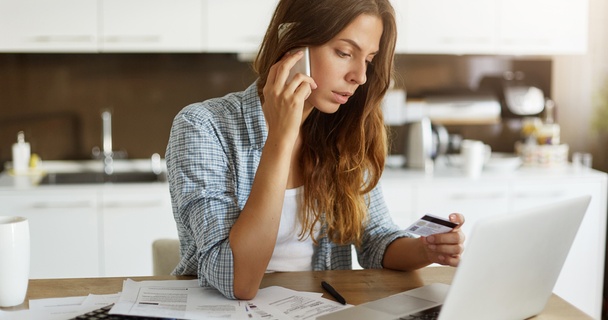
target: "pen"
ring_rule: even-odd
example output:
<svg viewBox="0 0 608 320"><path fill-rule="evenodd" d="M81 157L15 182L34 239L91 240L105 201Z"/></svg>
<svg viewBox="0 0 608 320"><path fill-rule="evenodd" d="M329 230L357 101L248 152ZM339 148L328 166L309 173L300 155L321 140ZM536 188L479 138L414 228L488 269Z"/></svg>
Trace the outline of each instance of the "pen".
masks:
<svg viewBox="0 0 608 320"><path fill-rule="evenodd" d="M346 304L346 301L331 285L324 281L322 281L321 284L322 287L333 297L340 303L344 305Z"/></svg>

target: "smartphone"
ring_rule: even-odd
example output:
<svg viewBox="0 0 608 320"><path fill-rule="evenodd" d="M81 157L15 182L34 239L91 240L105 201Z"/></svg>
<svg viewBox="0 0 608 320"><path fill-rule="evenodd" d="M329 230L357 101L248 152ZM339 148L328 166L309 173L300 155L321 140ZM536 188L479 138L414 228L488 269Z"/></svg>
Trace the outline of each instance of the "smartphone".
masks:
<svg viewBox="0 0 608 320"><path fill-rule="evenodd" d="M302 58L294 65L290 71L289 75L286 82L290 82L297 73L301 73L307 75L307 76L311 76L311 69L310 62L309 49L308 47L304 47L300 49L293 49L296 50L303 50L304 54Z"/></svg>

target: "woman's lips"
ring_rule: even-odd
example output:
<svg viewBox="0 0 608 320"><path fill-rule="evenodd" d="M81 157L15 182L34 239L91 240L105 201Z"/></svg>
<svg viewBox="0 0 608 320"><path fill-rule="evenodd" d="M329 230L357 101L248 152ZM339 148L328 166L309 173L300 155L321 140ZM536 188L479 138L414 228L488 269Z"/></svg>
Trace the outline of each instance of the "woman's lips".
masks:
<svg viewBox="0 0 608 320"><path fill-rule="evenodd" d="M334 99L337 103L341 104L345 104L348 100L351 95L350 93L344 92L332 92L334 97Z"/></svg>

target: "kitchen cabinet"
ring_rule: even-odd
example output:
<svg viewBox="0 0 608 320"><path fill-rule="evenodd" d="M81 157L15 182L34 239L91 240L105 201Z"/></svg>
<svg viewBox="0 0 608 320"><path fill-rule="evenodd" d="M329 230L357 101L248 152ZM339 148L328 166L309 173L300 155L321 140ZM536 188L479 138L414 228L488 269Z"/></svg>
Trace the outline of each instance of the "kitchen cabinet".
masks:
<svg viewBox="0 0 608 320"><path fill-rule="evenodd" d="M458 182L453 182L442 183L438 185L434 183L424 183L415 189L416 199L413 212L418 213L419 216L411 217L410 223L424 214L428 213L445 217L454 212L466 214L467 223L465 223L462 228L465 235L469 235L473 224L468 222L472 221L476 221L486 216L503 214L508 212L508 187L503 184L496 184L492 182L466 183Z"/></svg>
<svg viewBox="0 0 608 320"><path fill-rule="evenodd" d="M203 51L206 33L203 29L203 21L204 17L203 0L182 0L178 1L160 0L59 0L52 1L39 0L0 0L0 52L199 52Z"/></svg>
<svg viewBox="0 0 608 320"><path fill-rule="evenodd" d="M0 192L1 211L3 215L14 215L27 217L30 228L30 278L60 278L83 277L95 277L100 275L99 257L98 253L99 245L99 233L97 217L97 191L90 189L61 188L54 190L33 190L25 192L6 191Z"/></svg>
<svg viewBox="0 0 608 320"><path fill-rule="evenodd" d="M0 52L96 52L98 40L97 33L98 24L97 13L97 0L0 0Z"/></svg>
<svg viewBox="0 0 608 320"><path fill-rule="evenodd" d="M211 52L227 52L250 53L257 53L277 4L278 0L258 0L254 1L242 0L206 0L206 25L205 29L208 30L207 39L205 50Z"/></svg>
<svg viewBox="0 0 608 320"><path fill-rule="evenodd" d="M168 183L131 183L129 184L109 184L74 186L70 185L49 187L45 186L24 188L20 190L0 189L1 214L25 216L29 219L31 242L31 278L56 278L152 275L152 241L161 238L177 238L177 230L173 218Z"/></svg>
<svg viewBox="0 0 608 320"><path fill-rule="evenodd" d="M54 0L0 0L0 52L218 52L252 54L257 52L278 0L181 0L176 2L167 0ZM494 54L527 55L579 54L587 52L588 0L463 0L459 1L441 0L391 0L396 10L398 27L397 52L408 54Z"/></svg>
<svg viewBox="0 0 608 320"><path fill-rule="evenodd" d="M578 277L561 276L553 291L563 298L589 314L598 316L601 309L601 303L598 299L603 291L603 283L604 265L606 221L606 185L598 181L590 179L578 179L573 181L566 179L552 179L552 181L541 182L532 180L522 181L512 184L511 212L534 207L562 199L588 194L592 195L592 200L562 270L562 275L571 275L578 274Z"/></svg>
<svg viewBox="0 0 608 320"><path fill-rule="evenodd" d="M395 48L395 52L400 53L406 52L407 35L406 30L407 32L407 27L405 19L406 19L406 5L405 1L401 0L391 0L391 3L395 11L396 20L397 28L398 28L397 39Z"/></svg>
<svg viewBox="0 0 608 320"><path fill-rule="evenodd" d="M404 204L412 204L414 201L414 187L409 184L404 184L398 179L390 179L385 176L382 182L382 188L384 199L388 209L392 216L394 222L401 228L405 229L413 222L412 217L415 216L414 206Z"/></svg>
<svg viewBox="0 0 608 320"><path fill-rule="evenodd" d="M528 53L539 54L576 54L585 53L587 46L588 12L588 0L499 0L498 12L500 13L499 19L498 52L505 54L524 54Z"/></svg>
<svg viewBox="0 0 608 320"><path fill-rule="evenodd" d="M481 0L453 1L447 0L405 0L401 7L396 9L405 10L403 16L403 23L399 27L399 31L405 35L405 43L400 48L406 53L422 53L431 54L448 53L452 54L477 53L494 53L496 49L496 5L495 1Z"/></svg>
<svg viewBox="0 0 608 320"><path fill-rule="evenodd" d="M588 13L588 0L560 0L556 1L546 0L472 0L460 1L438 0L394 0L401 3L395 6L396 13L403 18L398 25L400 36L398 41L397 52L402 53L431 54L488 54L533 55L580 54L587 51Z"/></svg>
<svg viewBox="0 0 608 320"><path fill-rule="evenodd" d="M178 238L176 225L172 212L170 195L167 184L154 184L150 185L141 185L137 188L120 186L103 189L101 204L101 224L103 228L103 245L101 255L104 259L102 274L106 276L139 276L152 275L152 244L154 240L161 238Z"/></svg>
<svg viewBox="0 0 608 320"><path fill-rule="evenodd" d="M103 52L199 52L203 50L204 35L203 30L203 0L182 0L178 1L164 0L98 0L100 4L100 43L99 50Z"/></svg>
<svg viewBox="0 0 608 320"><path fill-rule="evenodd" d="M466 236L470 235L471 227L480 219L489 215L507 214L553 202L559 200L587 194L591 195L592 199L554 290L559 296L595 318L600 318L602 306L602 297L606 235L606 227L608 180L606 173L592 170L576 170L571 167L558 169L536 168L521 168L513 172L484 172L479 179L466 178L455 168L438 170L431 175L415 170L386 170L381 180L386 202L395 221L401 221L400 227L406 227L425 213L429 213L445 217L452 212L464 213L466 221L462 228ZM406 212L412 213L409 217L404 217ZM526 236L520 235L514 230L514 236ZM402 194L409 191L411 195Z"/></svg>

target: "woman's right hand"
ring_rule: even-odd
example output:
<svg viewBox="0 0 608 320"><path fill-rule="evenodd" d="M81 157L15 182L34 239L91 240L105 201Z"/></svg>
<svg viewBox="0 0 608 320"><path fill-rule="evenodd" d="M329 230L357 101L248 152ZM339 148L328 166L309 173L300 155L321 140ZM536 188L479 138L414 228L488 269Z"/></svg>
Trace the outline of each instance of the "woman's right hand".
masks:
<svg viewBox="0 0 608 320"><path fill-rule="evenodd" d="M317 86L314 80L310 77L299 73L287 84L287 80L290 72L296 62L303 58L303 50L298 50L286 53L284 57L276 63L270 68L268 78L263 90L264 98L264 102L262 107L267 124L269 133L277 132L284 137L290 137L294 139L297 137L302 120L305 101Z"/></svg>
<svg viewBox="0 0 608 320"><path fill-rule="evenodd" d="M237 298L247 300L253 298L256 294L273 252L279 227L285 191L289 178L292 158L303 116L305 100L316 86L313 79L302 74L297 74L290 83L286 83L290 71L297 61L303 57L302 53L288 53L270 69L267 81L263 89L264 98L262 107L268 128L268 136L264 147L247 202L232 227L229 240L234 260L234 294Z"/></svg>

